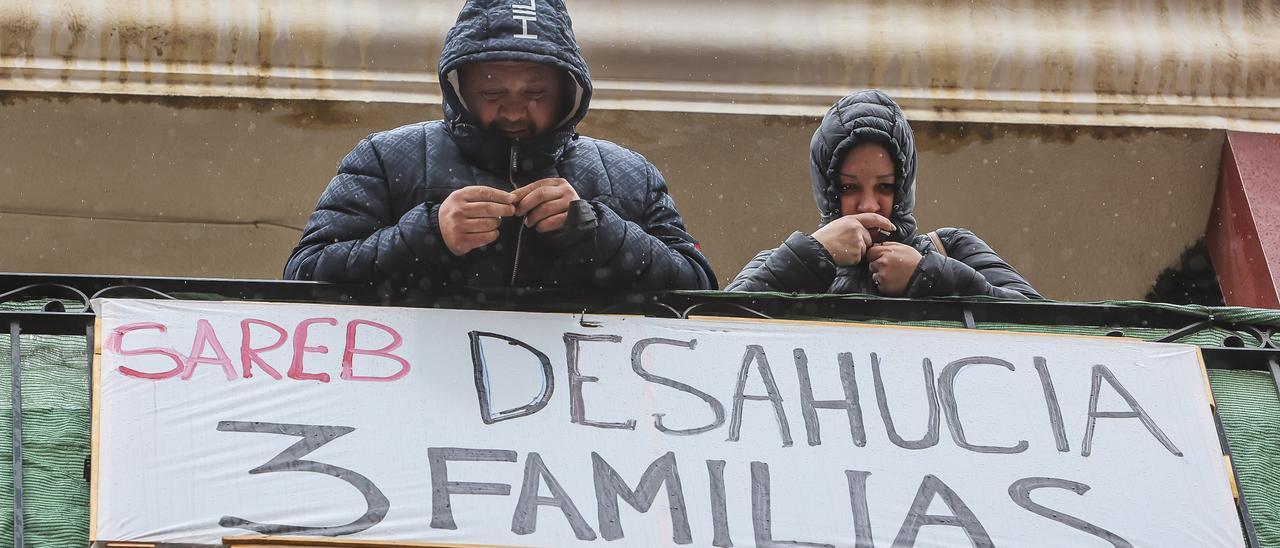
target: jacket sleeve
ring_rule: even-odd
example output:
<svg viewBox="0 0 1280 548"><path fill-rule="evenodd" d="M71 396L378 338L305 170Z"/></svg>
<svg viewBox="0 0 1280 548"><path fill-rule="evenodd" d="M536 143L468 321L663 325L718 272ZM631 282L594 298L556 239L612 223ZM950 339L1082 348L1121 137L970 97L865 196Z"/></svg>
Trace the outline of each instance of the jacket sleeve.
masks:
<svg viewBox="0 0 1280 548"><path fill-rule="evenodd" d="M762 251L751 260L727 287L727 291L758 292L770 291L794 293L826 293L832 285L836 272L834 261L827 250L813 237L798 231L789 236L777 249Z"/></svg>
<svg viewBox="0 0 1280 548"><path fill-rule="evenodd" d="M642 223L632 222L621 217L606 204L598 200L588 200L598 222L594 229L578 238L559 239L560 245L573 264L595 269L590 281L601 289L632 290L715 289L718 285L710 264L697 246L697 241L687 232L683 221L667 191L666 183L653 165L641 158L647 170L644 217Z"/></svg>
<svg viewBox="0 0 1280 548"><path fill-rule="evenodd" d="M1037 299L1042 298L1015 269L1004 261L982 240L970 231L963 229L943 229L938 231L939 237L947 251L947 256L932 251L924 254L908 285L906 296L910 297L983 295L1009 299Z"/></svg>
<svg viewBox="0 0 1280 548"><path fill-rule="evenodd" d="M323 193L286 265L284 275L286 279L378 283L395 280L403 281L420 272L443 272L455 258L443 243L438 226L438 204L420 202L399 215L394 193L389 184L383 164L374 142L365 138L341 162L337 173Z"/></svg>

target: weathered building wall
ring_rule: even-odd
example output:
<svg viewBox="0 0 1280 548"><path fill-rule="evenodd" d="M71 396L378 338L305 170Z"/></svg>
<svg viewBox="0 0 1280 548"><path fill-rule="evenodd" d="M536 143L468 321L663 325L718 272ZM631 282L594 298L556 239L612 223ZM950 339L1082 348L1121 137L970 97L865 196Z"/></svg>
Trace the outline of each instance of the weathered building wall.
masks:
<svg viewBox="0 0 1280 548"><path fill-rule="evenodd" d="M0 270L217 277L277 278L302 225L341 158L367 133L440 115L437 107L386 103L353 103L86 95L6 94L0 102L0 148L6 156L0 171L0 241L10 242L0 260ZM923 122L915 124L920 148L918 215L922 228L966 225L988 241L1047 295L1061 299L1142 298L1158 271L1176 262L1179 253L1203 234L1218 168L1221 133L1202 130L1144 130ZM603 111L590 113L581 131L624 143L649 157L663 172L693 234L700 238L722 281L729 279L757 250L774 246L793 230L813 230L817 217L808 187L807 148L817 117Z"/></svg>
<svg viewBox="0 0 1280 548"><path fill-rule="evenodd" d="M920 135L920 226L966 225L980 234L1048 296L1061 299L1141 298L1157 274L1205 232L1224 129L1280 132L1280 24L1280 2L1223 1L895 2L812 0L782 7L762 0L707 2L593 0L569 2L598 90L582 132L622 143L645 154L662 169L691 228L725 281L757 250L774 245L793 229L811 230L816 217L808 190L807 144L817 118L835 98L855 88L882 87L900 100ZM60 2L13 0L0 5L0 241L8 242L0 270L275 278L316 198L344 154L367 133L439 115L434 60L461 1L79 0Z"/></svg>
<svg viewBox="0 0 1280 548"><path fill-rule="evenodd" d="M879 87L899 99L914 120L1230 129L1269 132L1280 129L1280 2L1261 0L1062 0L1058 1L810 0L781 4L767 0L592 0L570 2L576 30L597 84L596 107L610 109L801 115L817 115L849 89ZM445 32L455 19L461 0L65 0L9 0L0 4L0 88L10 90L439 103L434 70Z"/></svg>

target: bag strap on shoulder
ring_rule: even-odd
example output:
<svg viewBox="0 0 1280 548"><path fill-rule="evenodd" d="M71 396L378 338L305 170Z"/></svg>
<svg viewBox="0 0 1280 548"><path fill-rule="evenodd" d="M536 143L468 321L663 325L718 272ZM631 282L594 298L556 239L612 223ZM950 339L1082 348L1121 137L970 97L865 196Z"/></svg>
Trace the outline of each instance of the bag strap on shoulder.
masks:
<svg viewBox="0 0 1280 548"><path fill-rule="evenodd" d="M940 254L945 258L948 257L946 250L941 241L936 231L931 231L927 233L927 235L931 241L936 252Z"/></svg>

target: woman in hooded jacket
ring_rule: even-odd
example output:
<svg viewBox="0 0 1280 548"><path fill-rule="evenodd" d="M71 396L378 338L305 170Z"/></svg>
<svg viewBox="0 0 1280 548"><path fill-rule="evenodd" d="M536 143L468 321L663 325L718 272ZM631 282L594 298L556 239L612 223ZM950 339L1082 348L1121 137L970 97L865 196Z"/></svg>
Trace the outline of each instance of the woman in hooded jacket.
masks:
<svg viewBox="0 0 1280 548"><path fill-rule="evenodd" d="M983 295L1012 299L1041 298L1026 280L971 231L958 228L942 228L927 234L917 234L914 215L916 152L913 133L899 105L879 90L865 90L841 98L825 115L811 142L811 177L813 194L821 214L821 227L811 234L796 231L776 249L759 252L726 288L731 291L773 291L799 293L858 293L890 296L921 297L957 295Z"/></svg>

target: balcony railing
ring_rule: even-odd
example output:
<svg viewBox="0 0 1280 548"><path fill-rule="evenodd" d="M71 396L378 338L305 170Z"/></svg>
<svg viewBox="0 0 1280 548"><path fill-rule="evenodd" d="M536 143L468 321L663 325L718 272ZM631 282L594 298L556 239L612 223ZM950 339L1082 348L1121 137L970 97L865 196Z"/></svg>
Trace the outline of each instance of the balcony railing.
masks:
<svg viewBox="0 0 1280 548"><path fill-rule="evenodd" d="M0 320L10 336L0 338L0 376L9 375L7 399L0 387L0 411L10 413L0 428L0 538L13 540L13 546L67 546L87 543L91 393L90 366L95 347L93 298L108 297L305 302L580 313L584 323L597 314L633 314L664 317L725 316L828 320L900 325L1128 337L1149 341L1189 343L1201 347L1214 395L1220 436L1233 457L1244 534L1251 546L1280 545L1280 462L1273 449L1280 435L1280 311L1227 307L1211 308L1135 302L1075 303L1044 301L1019 302L982 299L889 299L866 296L807 296L690 291L620 295L574 291L477 290L427 296L366 286L304 282L19 274L0 274Z"/></svg>

